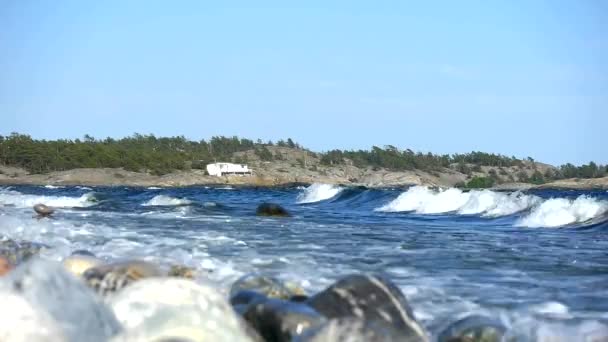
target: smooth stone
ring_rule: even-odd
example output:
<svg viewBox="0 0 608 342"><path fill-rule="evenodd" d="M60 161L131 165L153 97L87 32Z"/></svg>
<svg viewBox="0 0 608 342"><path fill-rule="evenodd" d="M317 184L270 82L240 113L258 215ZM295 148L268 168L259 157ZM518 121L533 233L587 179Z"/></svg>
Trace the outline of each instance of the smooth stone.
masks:
<svg viewBox="0 0 608 342"><path fill-rule="evenodd" d="M426 332L417 321L405 297L395 284L386 278L379 275L356 274L347 276L341 279L321 292L311 297L306 303L328 318L335 318L352 317L374 322L374 324L380 324L397 331L411 341L429 341Z"/></svg>
<svg viewBox="0 0 608 342"><path fill-rule="evenodd" d="M72 255L64 259L62 263L67 270L73 274L78 276L82 276L87 270L100 265L104 262L98 258L85 255L78 254L76 255Z"/></svg>
<svg viewBox="0 0 608 342"><path fill-rule="evenodd" d="M271 203L262 203L257 207L256 211L256 215L261 216L269 216L282 217L286 217L290 216L290 215L286 209L285 209L281 206L277 204Z"/></svg>
<svg viewBox="0 0 608 342"><path fill-rule="evenodd" d="M300 335L307 329L324 323L326 319L312 308L304 304L272 299L267 300L249 305L243 316L251 325L266 341L279 342L287 342Z"/></svg>
<svg viewBox="0 0 608 342"><path fill-rule="evenodd" d="M44 249L48 247L42 244L34 243L27 241L17 241L10 239L0 240L0 257L4 257L13 265L17 265L21 263L26 261L32 257L38 255Z"/></svg>
<svg viewBox="0 0 608 342"><path fill-rule="evenodd" d="M187 279L173 278L145 278L107 297L107 301L126 330L121 336L117 336L112 342L125 341L155 341L165 338L175 338L188 339L194 341L229 341L242 342L258 341L259 337L251 336L247 331L246 323L236 315L232 308L221 293L209 285L199 284Z"/></svg>
<svg viewBox="0 0 608 342"><path fill-rule="evenodd" d="M181 265L172 265L168 273L168 276L185 278L188 279L194 279L196 276L196 270L193 268Z"/></svg>
<svg viewBox="0 0 608 342"><path fill-rule="evenodd" d="M461 319L451 324L438 335L437 342L500 342L508 329L500 322L485 316L473 315Z"/></svg>
<svg viewBox="0 0 608 342"><path fill-rule="evenodd" d="M38 215L42 217L46 217L51 215L54 213L54 209L51 208L41 203L34 205L33 209Z"/></svg>
<svg viewBox="0 0 608 342"><path fill-rule="evenodd" d="M337 341L354 342L390 342L413 341L419 341L415 338L411 339L396 330L380 325L376 325L373 321L368 322L364 320L357 318L348 317L348 318L331 319L322 326L310 329L305 332L299 337L293 340L296 342L333 342Z"/></svg>
<svg viewBox="0 0 608 342"><path fill-rule="evenodd" d="M27 303L35 313L33 317L24 305L20 305L25 310L19 314L13 307L7 306L3 303L3 308L13 314L40 320L32 322L22 322L26 324L31 324L49 328L53 327L64 336L66 341L106 341L122 329L113 313L82 281L71 274L59 263L38 259L33 259L17 267L6 276L0 279L0 291L3 297L17 296Z"/></svg>
<svg viewBox="0 0 608 342"><path fill-rule="evenodd" d="M248 291L253 291L258 292L270 298L283 299L288 299L295 295L299 295L291 290L281 281L275 278L258 274L248 274L243 276L233 283L230 290L230 296L232 296L239 292L247 290Z"/></svg>
<svg viewBox="0 0 608 342"><path fill-rule="evenodd" d="M100 294L105 295L112 292L118 291L128 285L145 278L165 276L157 265L145 261L133 260L102 265L90 268L83 273L83 277L88 285Z"/></svg>

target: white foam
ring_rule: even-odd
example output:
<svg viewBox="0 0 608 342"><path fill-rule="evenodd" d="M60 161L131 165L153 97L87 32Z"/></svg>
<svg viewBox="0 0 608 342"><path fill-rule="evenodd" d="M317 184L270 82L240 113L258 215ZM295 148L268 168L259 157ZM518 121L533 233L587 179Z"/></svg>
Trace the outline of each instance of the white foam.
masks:
<svg viewBox="0 0 608 342"><path fill-rule="evenodd" d="M487 190L473 190L469 192L464 192L456 188L434 190L424 186L416 186L409 189L387 204L377 209L378 211L399 212L406 212L411 211L423 214L435 214L453 212L464 215L480 214L492 217L510 215L528 208L538 203L541 199L536 196L526 195L517 192L509 194Z"/></svg>
<svg viewBox="0 0 608 342"><path fill-rule="evenodd" d="M148 201L142 204L142 206L174 206L187 205L192 203L190 200L182 198L176 198L164 195L157 195Z"/></svg>
<svg viewBox="0 0 608 342"><path fill-rule="evenodd" d="M316 184L311 185L304 190L298 197L298 203L312 203L321 201L326 200L332 198L341 192L343 188L335 185L327 184Z"/></svg>
<svg viewBox="0 0 608 342"><path fill-rule="evenodd" d="M48 206L65 208L72 207L88 207L94 205L94 193L87 193L79 197L55 196L46 196L23 194L17 191L9 190L0 190L0 204L9 205L13 205L19 207L31 207L39 203L42 203Z"/></svg>
<svg viewBox="0 0 608 342"><path fill-rule="evenodd" d="M44 187L48 189L57 189L62 188L61 186L49 185L45 185Z"/></svg>
<svg viewBox="0 0 608 342"><path fill-rule="evenodd" d="M162 188L158 187L152 186L151 187L147 187L148 190L159 190Z"/></svg>
<svg viewBox="0 0 608 342"><path fill-rule="evenodd" d="M601 216L608 213L608 201L601 200L583 195L574 200L562 198L553 198L545 201L535 208L526 216L521 219L518 223L519 226L532 227L558 227L576 223L582 223Z"/></svg>

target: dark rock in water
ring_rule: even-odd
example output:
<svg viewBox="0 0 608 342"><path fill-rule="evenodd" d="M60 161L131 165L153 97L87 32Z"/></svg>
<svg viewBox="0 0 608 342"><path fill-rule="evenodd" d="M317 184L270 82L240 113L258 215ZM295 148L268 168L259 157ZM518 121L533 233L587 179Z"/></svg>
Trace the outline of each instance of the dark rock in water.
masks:
<svg viewBox="0 0 608 342"><path fill-rule="evenodd" d="M350 317L344 318L332 319L318 327L310 329L305 332L301 336L294 340L294 342L333 342L337 341L360 342L386 342L419 341L416 337L411 338L392 328L376 324L372 321L367 321L357 318Z"/></svg>
<svg viewBox="0 0 608 342"><path fill-rule="evenodd" d="M309 298L308 296L304 295L294 295L289 298L289 301L296 302L306 302Z"/></svg>
<svg viewBox="0 0 608 342"><path fill-rule="evenodd" d="M248 274L238 279L232 286L230 290L230 297L242 291L254 291L262 294L270 298L284 299L288 299L295 295L300 295L304 294L302 289L293 284L289 285L275 278L258 274Z"/></svg>
<svg viewBox="0 0 608 342"><path fill-rule="evenodd" d="M83 277L89 286L96 290L99 294L104 295L117 291L134 282L144 278L164 276L163 272L155 265L144 261L127 261L97 266L88 269L83 273Z"/></svg>
<svg viewBox="0 0 608 342"><path fill-rule="evenodd" d="M0 336L6 336L4 329L13 329L12 333L25 334L29 332L17 331L21 327L35 327L41 331L53 331L52 337L48 336L53 341L57 338L61 341L106 341L121 330L121 326L112 312L82 281L65 271L61 264L39 259L34 259L19 266L8 275L0 279L0 297L7 298L12 302L18 304L18 308L5 306L4 300L0 310L10 310L12 317L18 317L18 326L0 327Z"/></svg>
<svg viewBox="0 0 608 342"><path fill-rule="evenodd" d="M124 333L112 340L112 342L155 341L172 338L181 340L204 341L226 341L245 342L260 341L259 337L234 311L223 295L212 286L204 284L198 284L190 280L170 277L143 279L107 297L107 301L112 308L125 329Z"/></svg>
<svg viewBox="0 0 608 342"><path fill-rule="evenodd" d="M459 320L451 324L439 334L437 341L440 342L497 342L501 341L507 330L505 326L500 322L485 316L476 315L472 315Z"/></svg>
<svg viewBox="0 0 608 342"><path fill-rule="evenodd" d="M21 263L26 261L32 257L37 255L44 249L48 247L48 246L42 244L34 243L27 241L16 241L9 239L5 240L0 240L0 256L5 258L13 265L17 265Z"/></svg>
<svg viewBox="0 0 608 342"><path fill-rule="evenodd" d="M340 280L323 291L310 298L306 303L328 318L354 317L395 330L409 341L428 341L425 331L417 321L405 297L395 285L387 279L378 275L350 275Z"/></svg>
<svg viewBox="0 0 608 342"><path fill-rule="evenodd" d="M43 204L39 203L39 204L34 205L33 210L41 217L47 217L53 214L55 210Z"/></svg>
<svg viewBox="0 0 608 342"><path fill-rule="evenodd" d="M168 273L168 276L185 278L188 279L194 279L196 276L196 270L193 268L181 265L172 265Z"/></svg>
<svg viewBox="0 0 608 342"><path fill-rule="evenodd" d="M243 315L248 309L250 305L258 304L266 301L270 299L264 295L260 293L255 291L244 290L237 293L230 298L230 303L238 314Z"/></svg>
<svg viewBox="0 0 608 342"><path fill-rule="evenodd" d="M87 250L78 250L74 251L70 254L73 256L79 255L80 256L85 256L96 257L95 254Z"/></svg>
<svg viewBox="0 0 608 342"><path fill-rule="evenodd" d="M324 323L325 318L312 308L304 304L297 303L273 299L251 304L246 311L243 316L260 335L268 342L285 342L290 341L295 337L300 335L308 328Z"/></svg>
<svg viewBox="0 0 608 342"><path fill-rule="evenodd" d="M258 206L256 211L256 215L261 216L267 216L286 217L290 216L286 209L285 209L281 206L277 204L269 203L263 203Z"/></svg>

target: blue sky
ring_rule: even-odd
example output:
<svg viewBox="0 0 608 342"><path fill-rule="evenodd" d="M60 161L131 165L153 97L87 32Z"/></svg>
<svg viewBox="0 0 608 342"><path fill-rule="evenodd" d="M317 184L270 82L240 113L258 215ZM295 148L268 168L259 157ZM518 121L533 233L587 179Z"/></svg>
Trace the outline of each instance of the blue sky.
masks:
<svg viewBox="0 0 608 342"><path fill-rule="evenodd" d="M231 1L222 6L205 1L0 1L0 135L16 131L40 138L76 138L88 133L96 137L121 137L135 132L159 135L183 135L194 140L219 135L274 139L290 137L317 152L335 148L357 149L389 144L426 152L449 153L478 150L533 158L555 164L595 161L608 164L608 3L603 1L412 1L308 1L288 7L284 1L270 2Z"/></svg>

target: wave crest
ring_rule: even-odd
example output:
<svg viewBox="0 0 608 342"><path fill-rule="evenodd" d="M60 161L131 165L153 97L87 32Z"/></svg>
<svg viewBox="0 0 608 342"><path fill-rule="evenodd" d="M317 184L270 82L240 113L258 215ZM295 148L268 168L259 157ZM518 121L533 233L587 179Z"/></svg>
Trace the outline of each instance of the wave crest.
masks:
<svg viewBox="0 0 608 342"><path fill-rule="evenodd" d="M304 189L304 190L298 197L298 203L312 203L321 201L326 200L332 198L341 192L343 188L339 186L328 184L321 184L315 183Z"/></svg>
<svg viewBox="0 0 608 342"><path fill-rule="evenodd" d="M490 217L494 217L510 215L527 209L537 204L542 200L538 196L528 195L517 192L509 194L487 190L473 190L469 192L464 192L460 189L452 188L445 190L434 190L424 186L414 186L398 196L397 198L385 205L377 209L378 211L395 212L406 212L410 211L422 214L436 214L454 212L463 215L472 215L479 214Z"/></svg>
<svg viewBox="0 0 608 342"><path fill-rule="evenodd" d="M39 203L42 203L48 206L64 208L75 207L88 207L96 204L95 201L94 193L92 192L87 193L79 197L57 196L47 196L23 194L17 191L9 190L0 191L0 204L11 205L18 207L31 207Z"/></svg>
<svg viewBox="0 0 608 342"><path fill-rule="evenodd" d="M176 206L187 205L192 203L190 200L182 198L176 198L165 195L157 195L148 201L142 204L142 206Z"/></svg>
<svg viewBox="0 0 608 342"><path fill-rule="evenodd" d="M598 200L598 199L582 195L575 199L556 198L548 199L535 208L526 216L519 221L516 225L527 227L557 227L586 222L599 217L608 213L608 201Z"/></svg>

